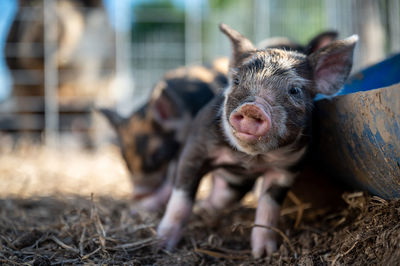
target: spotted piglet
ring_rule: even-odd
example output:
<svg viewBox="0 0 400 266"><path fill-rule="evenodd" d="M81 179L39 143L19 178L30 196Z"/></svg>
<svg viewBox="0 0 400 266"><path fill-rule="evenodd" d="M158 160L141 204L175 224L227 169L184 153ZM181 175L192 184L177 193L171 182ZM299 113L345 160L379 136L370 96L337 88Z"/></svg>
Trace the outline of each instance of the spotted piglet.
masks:
<svg viewBox="0 0 400 266"><path fill-rule="evenodd" d="M314 96L318 93L333 94L339 90L347 78L352 66L352 56L358 37L354 35L344 40L334 41L322 48L308 55L296 52L279 49L255 49L252 43L238 32L221 23L220 30L230 38L233 51L230 68L229 84L224 93L216 97L200 111L195 120L178 164L177 178L164 215L158 228L158 234L164 246L169 249L174 248L180 239L183 228L191 213L200 180L207 173L212 172L215 179L213 188L205 206L216 213L241 198L252 186L257 177L263 177L262 193L259 198L254 223L263 227L253 227L251 238L253 256L257 258L273 252L277 249L276 233L265 227L277 227L281 205L296 175L310 140L310 122Z"/></svg>

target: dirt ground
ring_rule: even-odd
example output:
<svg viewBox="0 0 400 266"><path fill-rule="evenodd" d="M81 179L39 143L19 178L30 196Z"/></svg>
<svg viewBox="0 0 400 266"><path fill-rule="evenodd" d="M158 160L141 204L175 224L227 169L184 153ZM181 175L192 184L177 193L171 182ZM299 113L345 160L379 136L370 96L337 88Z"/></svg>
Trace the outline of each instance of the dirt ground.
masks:
<svg viewBox="0 0 400 266"><path fill-rule="evenodd" d="M183 239L176 250L169 252L158 248L155 230L162 213L141 213L131 214L130 183L123 163L115 147L107 147L94 152L66 149L50 149L21 143L12 149L9 145L1 145L0 176L0 264L13 265L101 264L154 265L261 265L265 264L280 265L397 265L400 260L400 200L387 201L361 192L347 192L333 205L321 204L321 200L313 201L308 195L325 194L319 185L314 183L316 187L290 192L281 213L281 223L276 230L280 236L280 246L278 251L270 257L257 260L251 258L249 238L254 216L255 198L251 194L240 204L226 211L218 218L208 217L204 215L193 215L185 231ZM200 195L208 190L206 183Z"/></svg>

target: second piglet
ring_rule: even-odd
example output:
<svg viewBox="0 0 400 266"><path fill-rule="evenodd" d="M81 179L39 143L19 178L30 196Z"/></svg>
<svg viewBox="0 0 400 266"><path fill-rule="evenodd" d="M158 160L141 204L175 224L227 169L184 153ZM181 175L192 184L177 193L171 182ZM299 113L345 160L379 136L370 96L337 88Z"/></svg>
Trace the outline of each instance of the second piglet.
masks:
<svg viewBox="0 0 400 266"><path fill-rule="evenodd" d="M153 90L149 101L127 118L122 117L112 110L104 108L100 110L110 122L117 134L118 140L122 155L130 172L133 185L133 197L136 203L135 208L131 210L144 209L150 211L163 207L169 198L175 174L177 157L186 139L188 130L191 126L193 118L201 108L213 98L216 93L226 86L227 58L219 58L213 62L213 67L196 65L178 68L167 72L161 80L157 82Z"/></svg>
<svg viewBox="0 0 400 266"><path fill-rule="evenodd" d="M352 66L353 51L358 38L354 36L344 40L335 41L309 55L278 49L255 49L251 42L236 31L223 24L219 28L231 41L233 52L230 69L229 84L223 95L215 97L197 116L184 149L179 160L176 182L165 213L158 228L158 234L167 248L171 249L179 242L184 226L191 213L199 183L204 174L212 172L215 179L214 186L204 206L215 212L240 199L252 186L256 178L261 176L263 180L262 192L259 199L255 217L255 224L260 225L253 228L251 238L253 257L262 257L265 253L270 254L277 249L276 233L268 228L276 227L279 219L280 206L297 173L299 165L306 151L310 139L309 130L314 96L318 93L333 94L339 90L347 78Z"/></svg>

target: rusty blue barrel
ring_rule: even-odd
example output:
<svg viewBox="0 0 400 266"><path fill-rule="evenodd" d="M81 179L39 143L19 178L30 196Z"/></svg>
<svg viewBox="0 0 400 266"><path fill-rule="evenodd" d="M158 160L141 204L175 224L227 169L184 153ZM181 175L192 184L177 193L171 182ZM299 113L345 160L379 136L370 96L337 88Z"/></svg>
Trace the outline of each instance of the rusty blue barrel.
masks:
<svg viewBox="0 0 400 266"><path fill-rule="evenodd" d="M322 98L315 101L316 108L314 128L316 138L315 153L324 170L334 178L338 178L356 189L367 190L371 193L387 199L400 197L400 53L380 63L352 76L338 95L330 99Z"/></svg>

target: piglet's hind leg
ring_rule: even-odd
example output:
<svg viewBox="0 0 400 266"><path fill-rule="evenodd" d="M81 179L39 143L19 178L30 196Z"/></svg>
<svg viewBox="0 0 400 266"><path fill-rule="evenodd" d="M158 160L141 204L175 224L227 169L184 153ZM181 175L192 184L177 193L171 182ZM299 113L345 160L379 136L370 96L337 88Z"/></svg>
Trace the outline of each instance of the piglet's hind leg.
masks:
<svg viewBox="0 0 400 266"><path fill-rule="evenodd" d="M209 195L206 199L199 202L195 207L195 212L205 211L209 214L213 215L218 213L222 209L229 207L240 200L254 185L254 180L247 180L242 184L236 184L230 183L225 179L227 175L231 175L220 170L218 170L213 172L212 176L213 180L212 189Z"/></svg>
<svg viewBox="0 0 400 266"><path fill-rule="evenodd" d="M164 207L169 198L171 194L172 188L172 184L168 183L167 184L163 184L154 194L139 201L137 209L152 212L159 210L163 207ZM132 214L137 212L136 208L131 210Z"/></svg>

